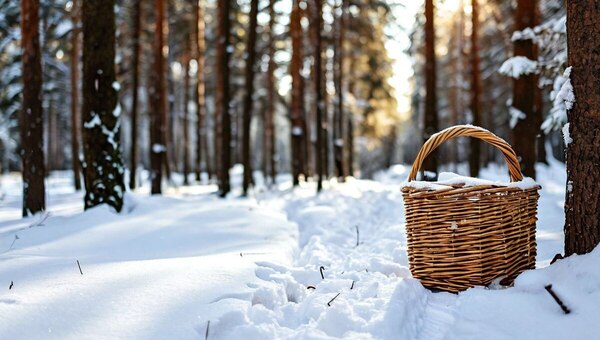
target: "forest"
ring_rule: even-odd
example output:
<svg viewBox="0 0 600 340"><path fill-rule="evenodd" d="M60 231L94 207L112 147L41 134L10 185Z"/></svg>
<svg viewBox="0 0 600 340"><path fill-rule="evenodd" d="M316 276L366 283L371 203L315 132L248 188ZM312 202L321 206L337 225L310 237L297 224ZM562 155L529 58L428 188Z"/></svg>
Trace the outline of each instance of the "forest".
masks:
<svg viewBox="0 0 600 340"><path fill-rule="evenodd" d="M0 0L0 288L0 334L11 339L49 338L360 339L535 339L600 338L595 319L600 301L600 165L600 6L591 0Z"/></svg>

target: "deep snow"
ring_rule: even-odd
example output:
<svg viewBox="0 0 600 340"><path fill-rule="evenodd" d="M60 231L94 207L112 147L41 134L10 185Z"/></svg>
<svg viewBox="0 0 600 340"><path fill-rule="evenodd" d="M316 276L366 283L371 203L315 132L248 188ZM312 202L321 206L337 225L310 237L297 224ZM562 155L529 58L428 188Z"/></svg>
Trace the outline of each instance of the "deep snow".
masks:
<svg viewBox="0 0 600 340"><path fill-rule="evenodd" d="M0 191L0 284L6 285L0 292L0 334L2 338L204 338L208 326L208 339L323 338L380 339L510 339L515 338L580 339L600 338L600 327L596 321L600 303L600 251L559 261L550 267L521 274L512 288L475 288L459 294L431 293L410 276L407 263L402 200L399 187L406 178L408 168L399 164L376 176L376 181L350 180L344 184L332 183L317 197L311 184L293 190L284 175L275 189L258 188L249 199L237 198L235 194L225 200L216 199L213 185L170 188L167 197L148 197L146 190L127 195L126 211L120 216L103 207L81 213L81 195L70 188L68 174L57 174L49 180L49 213L20 220L20 184L16 176L3 176ZM562 251L563 200L565 188L564 165L555 162L538 168L541 191L538 228L538 268L547 267L552 256ZM566 316L543 288L549 283L573 313ZM481 177L492 181L506 180L505 168L486 168ZM234 184L239 181L239 169L234 170ZM83 276L79 271L76 260L80 260ZM324 280L319 270L322 265Z"/></svg>

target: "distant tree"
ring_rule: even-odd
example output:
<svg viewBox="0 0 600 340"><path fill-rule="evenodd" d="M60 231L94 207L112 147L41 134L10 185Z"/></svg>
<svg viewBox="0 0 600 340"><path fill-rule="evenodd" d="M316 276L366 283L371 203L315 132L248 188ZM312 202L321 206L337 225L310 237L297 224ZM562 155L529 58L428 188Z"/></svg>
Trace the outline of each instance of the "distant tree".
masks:
<svg viewBox="0 0 600 340"><path fill-rule="evenodd" d="M600 198L598 191L600 180L600 141L599 137L600 125L600 63L600 28L597 24L600 20L600 9L595 2L567 1L567 25L568 63L571 67L570 78L574 98L567 98L572 107L567 106L568 112L568 123L563 129L567 146L567 187L565 207L566 220L565 229L565 255L588 253L593 250L600 241ZM562 86L565 91L569 87Z"/></svg>
<svg viewBox="0 0 600 340"><path fill-rule="evenodd" d="M290 33L292 41L292 54L290 66L290 71L292 79L291 110L291 152L293 183L295 186L299 184L299 179L305 167L305 162L304 139L307 138L306 133L306 125L304 121L304 84L301 72L303 63L302 42L303 35L301 21L302 18L300 4L300 0L293 0L293 4L290 21Z"/></svg>
<svg viewBox="0 0 600 340"><path fill-rule="evenodd" d="M248 189L252 181L251 157L250 152L250 142L251 144L250 132L253 102L252 98L254 94L254 69L256 61L256 52L258 4L259 0L251 0L251 6L249 16L248 38L246 46L247 52L245 76L245 94L243 106L243 137L242 146L243 150L242 154L244 168L243 183L243 194L247 195Z"/></svg>
<svg viewBox="0 0 600 340"><path fill-rule="evenodd" d="M79 145L80 125L79 108L79 81L80 31L81 33L79 15L80 17L80 5L78 0L73 0L71 10L71 18L73 26L71 33L71 144L72 166L74 178L74 182L75 190L78 191L81 189L81 181L79 153L80 146Z"/></svg>
<svg viewBox="0 0 600 340"><path fill-rule="evenodd" d="M184 178L184 185L189 185L188 175L190 172L190 162L189 155L190 151L189 124L189 103L190 99L189 97L190 77L191 45L191 37L189 33L186 32L184 45L185 49L183 57L184 74L183 95L183 115L182 119L183 139L183 167L182 171Z"/></svg>
<svg viewBox="0 0 600 340"><path fill-rule="evenodd" d="M513 128L513 143L516 154L520 157L522 171L524 175L535 178L536 174L535 170L536 154L536 142L537 136L540 132L540 128L542 121L541 112L536 112L535 107L535 95L538 78L536 74L531 73L521 75L514 80L513 91L513 99L512 106L519 114L519 118ZM532 28L537 25L538 19L538 0L518 0L515 15L515 29L521 31L527 28ZM526 57L530 60L537 60L537 50L532 39L520 39L514 41L514 55Z"/></svg>
<svg viewBox="0 0 600 340"><path fill-rule="evenodd" d="M117 88L115 74L115 25L114 0L85 0L83 4L82 14L83 30L83 102L82 113L83 127L84 175L86 192L85 199L85 209L101 204L107 204L120 211L123 205L124 183L123 179L124 171L120 145L120 112L117 108Z"/></svg>
<svg viewBox="0 0 600 340"><path fill-rule="evenodd" d="M230 190L230 183L229 172L231 165L231 127L230 104L230 92L229 63L232 51L232 47L230 39L231 34L230 31L231 26L230 15L231 5L230 0L218 0L217 7L217 40L216 63L216 116L217 122L216 126L217 132L217 154L220 158L220 162L218 170L220 196L224 198Z"/></svg>
<svg viewBox="0 0 600 340"><path fill-rule="evenodd" d="M44 181L45 173L43 139L42 83L41 55L38 24L39 20L39 0L21 0L21 26L22 46L23 104L20 116L20 128L23 182L23 217L45 210L45 190Z"/></svg>
<svg viewBox="0 0 600 340"><path fill-rule="evenodd" d="M268 29L268 55L269 59L267 69L267 104L264 113L264 118L263 153L263 169L265 178L269 175L271 179L271 183L275 183L276 169L276 138L274 125L275 119L275 101L276 97L275 78L275 73L276 63L274 58L275 54L275 34L274 30L276 17L275 8L276 0L269 0L269 15L270 17Z"/></svg>
<svg viewBox="0 0 600 340"><path fill-rule="evenodd" d="M164 21L165 5L164 0L155 0L155 19L154 42L154 57L152 69L153 79L150 91L152 104L151 106L150 129L150 141L151 145L150 149L151 153L150 157L151 173L151 194L161 194L162 190L161 186L162 182L163 168L167 163L166 156L166 108L165 75L164 36Z"/></svg>
<svg viewBox="0 0 600 340"><path fill-rule="evenodd" d="M481 84L480 68L479 45L479 38L478 34L479 28L479 7L478 0L471 0L472 14L471 45L471 51L470 55L472 80L471 83L471 104L472 124L480 127L481 123L480 102ZM475 138L470 138L470 150L469 159L470 177L477 177L479 173L481 161L481 145L479 140Z"/></svg>
<svg viewBox="0 0 600 340"><path fill-rule="evenodd" d="M438 130L437 104L436 83L436 66L435 43L434 8L434 0L425 0L425 7L425 86L426 90L425 103L425 108L423 129L423 140L426 140ZM423 164L422 170L437 173L437 159L431 156L426 158Z"/></svg>
<svg viewBox="0 0 600 340"><path fill-rule="evenodd" d="M315 127L316 133L315 154L315 158L317 182L317 192L322 191L322 184L325 174L325 148L327 147L324 128L325 122L325 103L323 82L322 43L323 26L322 7L323 5L322 0L313 0L310 4L309 9L311 14L310 27L312 35L312 45L314 50L313 63L313 69L312 80L314 81L315 101Z"/></svg>
<svg viewBox="0 0 600 340"><path fill-rule="evenodd" d="M196 48L197 71L195 96L197 121L196 136L196 180L201 181L202 161L204 157L207 172L209 177L212 175L212 169L210 159L208 152L208 145L206 125L206 95L205 72L205 57L206 53L205 30L205 4L204 0L194 1Z"/></svg>
<svg viewBox="0 0 600 340"><path fill-rule="evenodd" d="M140 58L141 43L140 39L142 24L142 0L135 0L133 7L133 30L131 39L132 43L131 47L133 52L131 69L132 85L131 124L131 156L130 175L129 186L131 190L135 189L137 184L136 179L138 156L138 96L139 80Z"/></svg>
<svg viewBox="0 0 600 340"><path fill-rule="evenodd" d="M334 159L336 176L342 180L346 175L344 151L345 141L344 134L344 91L343 85L344 71L344 46L345 24L348 0L341 0L340 7L340 12L337 20L337 35L334 47L335 58L334 63L335 78L334 80L336 91L336 97L333 123Z"/></svg>

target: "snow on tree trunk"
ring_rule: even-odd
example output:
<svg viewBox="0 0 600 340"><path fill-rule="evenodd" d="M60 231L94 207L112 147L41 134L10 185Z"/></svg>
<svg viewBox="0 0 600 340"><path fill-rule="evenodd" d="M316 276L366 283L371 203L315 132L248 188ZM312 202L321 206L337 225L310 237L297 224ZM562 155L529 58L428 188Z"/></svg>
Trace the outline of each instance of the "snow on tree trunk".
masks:
<svg viewBox="0 0 600 340"><path fill-rule="evenodd" d="M124 182L123 181L124 171L120 145L120 111L117 105L117 95L118 85L115 81L115 24L114 1L106 0L85 0L83 4L82 16L83 28L83 97L82 118L84 125L83 133L84 169L84 176L86 192L84 200L86 209L102 204L107 204L120 211L123 205Z"/></svg>
<svg viewBox="0 0 600 340"><path fill-rule="evenodd" d="M513 101L512 106L517 110L523 113L522 118L518 119L513 129L513 143L516 154L520 158L522 171L525 176L535 178L535 163L537 159L536 152L536 140L539 133L542 120L539 112L535 110L535 98L538 76L532 73L525 73L514 79L513 94ZM537 0L518 0L515 19L515 29L521 31L536 26L538 21ZM536 48L532 39L519 39L514 41L514 55L524 57L530 60L537 60Z"/></svg>
<svg viewBox="0 0 600 340"><path fill-rule="evenodd" d="M23 216L45 210L45 188L44 181L45 173L43 139L42 83L41 56L38 25L39 19L39 0L21 0L21 25L22 45L23 105L20 115L20 129L23 183Z"/></svg>
<svg viewBox="0 0 600 340"><path fill-rule="evenodd" d="M565 207L566 220L565 227L565 255L589 253L600 241L600 196L598 195L600 179L600 98L600 39L600 8L592 1L567 1L567 19L568 63L571 67L570 82L574 91L569 97L573 103L568 112L565 139L570 138L567 148L567 189Z"/></svg>

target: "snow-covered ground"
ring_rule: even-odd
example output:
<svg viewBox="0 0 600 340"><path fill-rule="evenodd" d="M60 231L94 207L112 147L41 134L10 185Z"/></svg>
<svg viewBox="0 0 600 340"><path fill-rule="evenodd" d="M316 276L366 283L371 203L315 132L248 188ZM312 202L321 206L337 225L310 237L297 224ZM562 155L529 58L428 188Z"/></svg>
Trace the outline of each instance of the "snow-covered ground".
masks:
<svg viewBox="0 0 600 340"><path fill-rule="evenodd" d="M119 215L102 206L82 213L81 193L74 193L67 173L57 173L49 179L49 213L25 219L20 218L20 184L17 176L3 176L0 189L0 286L0 339L56 338L204 338L208 332L208 339L335 338L368 339L532 339L600 339L600 326L596 321L600 306L600 249L588 255L564 259L547 268L552 256L562 251L563 204L565 181L564 166L554 161L549 167L539 166L539 182L543 187L540 200L538 232L538 270L523 273L512 288L500 289L475 288L459 294L433 293L423 288L408 271L402 199L399 189L409 170L400 164L378 175L375 181L351 180L344 184L330 183L324 192L316 196L312 184L294 190L284 175L273 190L257 189L249 199L238 198L235 194L225 200L216 199L214 185L199 185L169 189L166 197L149 197L145 190L127 196L125 212ZM566 316L543 287L549 283L572 312ZM481 177L495 180L507 177L503 168L485 168ZM234 184L239 181L239 171L234 171Z"/></svg>

